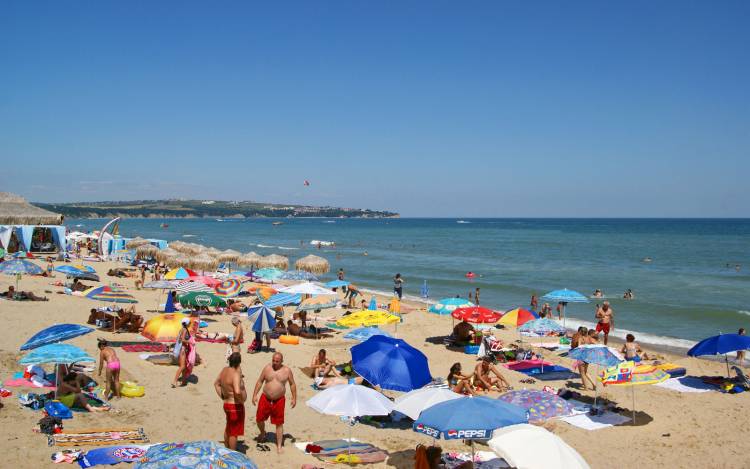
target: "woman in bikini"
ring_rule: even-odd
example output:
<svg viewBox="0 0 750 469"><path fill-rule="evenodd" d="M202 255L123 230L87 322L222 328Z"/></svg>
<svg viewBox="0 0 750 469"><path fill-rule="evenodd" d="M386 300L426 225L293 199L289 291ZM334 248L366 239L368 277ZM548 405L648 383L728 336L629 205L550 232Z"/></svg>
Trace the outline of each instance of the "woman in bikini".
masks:
<svg viewBox="0 0 750 469"><path fill-rule="evenodd" d="M461 363L454 363L450 369L447 379L449 387L453 392L466 395L474 395L474 391L470 382L471 377L461 374Z"/></svg>
<svg viewBox="0 0 750 469"><path fill-rule="evenodd" d="M101 376L102 368L106 362L106 374L105 395L107 399L112 397L110 393L113 393L115 397L119 399L121 397L120 390L120 381L119 379L121 367L119 359L113 348L108 346L108 342L102 338L98 342L98 347L100 351L98 376Z"/></svg>
<svg viewBox="0 0 750 469"><path fill-rule="evenodd" d="M587 382L591 384L593 390L597 389L593 380L587 375L588 364L579 360L575 360L573 364L573 368L578 370L581 378L583 389L588 389ZM579 327L577 333L571 338L571 350L583 345L586 345L590 343L588 334L589 330L585 327Z"/></svg>
<svg viewBox="0 0 750 469"><path fill-rule="evenodd" d="M176 341L173 353L178 362L178 368L171 387L176 389L178 380L182 378L182 386L187 386L187 379L191 374L193 365L195 362L195 337L191 333L189 328L191 323L190 319L186 318L181 321L182 327Z"/></svg>

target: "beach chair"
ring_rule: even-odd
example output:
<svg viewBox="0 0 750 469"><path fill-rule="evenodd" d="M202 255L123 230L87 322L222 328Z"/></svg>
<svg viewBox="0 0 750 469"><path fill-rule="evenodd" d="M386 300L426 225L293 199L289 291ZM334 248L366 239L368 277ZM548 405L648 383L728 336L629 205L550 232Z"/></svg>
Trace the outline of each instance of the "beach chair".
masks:
<svg viewBox="0 0 750 469"><path fill-rule="evenodd" d="M736 366L732 366L732 370L736 373L736 378L737 384L744 387L746 390L750 390L750 381L748 378L740 368Z"/></svg>

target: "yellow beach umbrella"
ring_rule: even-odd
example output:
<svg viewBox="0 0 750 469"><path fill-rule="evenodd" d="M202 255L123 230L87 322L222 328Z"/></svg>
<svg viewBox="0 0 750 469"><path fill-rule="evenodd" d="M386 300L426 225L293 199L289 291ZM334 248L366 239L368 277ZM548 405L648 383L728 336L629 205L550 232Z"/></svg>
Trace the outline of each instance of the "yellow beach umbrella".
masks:
<svg viewBox="0 0 750 469"><path fill-rule="evenodd" d="M624 361L601 372L598 378L604 386L631 386L631 390L633 403L632 416L633 425L635 425L635 395L634 386L639 385L648 385L657 384L665 381L670 378L670 375L654 366L637 365L632 361Z"/></svg>
<svg viewBox="0 0 750 469"><path fill-rule="evenodd" d="M169 313L157 316L148 320L145 324L141 334L148 339L155 342L175 342L182 326L181 321L186 318L193 321L198 318L191 318L181 313Z"/></svg>
<svg viewBox="0 0 750 469"><path fill-rule="evenodd" d="M371 326L388 324L392 324L400 322L400 317L384 311L374 310L363 310L351 314L340 319L335 323L338 325L344 327Z"/></svg>

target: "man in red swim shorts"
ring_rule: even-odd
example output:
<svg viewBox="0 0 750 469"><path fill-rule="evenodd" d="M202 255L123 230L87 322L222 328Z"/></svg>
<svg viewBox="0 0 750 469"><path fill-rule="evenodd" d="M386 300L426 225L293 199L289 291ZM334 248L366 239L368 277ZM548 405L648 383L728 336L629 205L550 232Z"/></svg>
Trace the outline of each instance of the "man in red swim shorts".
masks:
<svg viewBox="0 0 750 469"><path fill-rule="evenodd" d="M254 389L252 400L253 404L257 405L256 420L260 434L258 440L259 444L266 441L265 422L270 416L271 423L276 426L276 438L277 452L282 454L286 384L289 383L292 397L291 404L292 409L296 406L297 390L291 369L283 364L283 355L277 352L273 355L271 364L266 365L261 372ZM257 396L262 387L263 392L258 402Z"/></svg>
<svg viewBox="0 0 750 469"><path fill-rule="evenodd" d="M604 301L601 307L597 307L596 316L597 322L596 331L605 333L603 343L607 346L608 336L611 330L614 329L614 312L608 301Z"/></svg>
<svg viewBox="0 0 750 469"><path fill-rule="evenodd" d="M236 451L237 441L237 437L244 435L245 408L244 406L247 396L243 377L240 370L241 357L240 353L235 352L231 354L228 360L230 365L225 367L220 373L214 384L217 393L222 400L226 419L226 424L224 436L224 442L226 447Z"/></svg>

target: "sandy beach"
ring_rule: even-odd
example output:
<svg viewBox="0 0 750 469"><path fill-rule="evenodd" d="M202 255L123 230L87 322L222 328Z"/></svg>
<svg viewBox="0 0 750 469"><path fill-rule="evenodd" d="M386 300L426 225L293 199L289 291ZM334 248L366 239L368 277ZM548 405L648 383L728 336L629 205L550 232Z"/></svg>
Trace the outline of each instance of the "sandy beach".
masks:
<svg viewBox="0 0 750 469"><path fill-rule="evenodd" d="M718 392L682 393L654 386L639 386L636 390L637 425L627 424L589 432L558 420L549 421L544 426L562 438L579 452L593 468L644 467L709 467L738 468L750 466L750 444L741 430L750 410L750 393L731 395ZM222 440L225 419L213 386L214 380L224 364L225 344L198 343L198 352L205 362L194 369L195 381L183 388L169 388L176 367L155 365L139 358L139 354L117 350L123 366L122 380L132 380L146 387L145 397L113 400L110 413L76 413L74 419L65 422L65 429L142 427L152 442ZM354 343L340 335L317 341L302 339L300 345L285 345L273 340L272 347L284 354L284 361L295 373L298 389L298 404L293 410L287 405L285 431L288 438L282 455L256 450L253 438L257 436L252 405L249 400L245 439L248 456L262 468L286 468L322 463L295 448L292 443L345 437L348 427L335 417L321 415L304 405L316 392L311 388L312 380L300 371L319 348L327 348L330 357L339 362L350 360L349 349ZM22 355L18 348L34 333L55 323L85 324L90 309L102 305L89 299L61 294L62 288L51 285L53 279L24 276L19 288L49 297L49 302L0 301L4 332L0 345L0 379L4 380L23 368L16 363ZM52 466L49 456L60 448L46 446L46 437L32 432L41 413L18 406L17 395L34 389L12 388L14 395L3 400L0 422L6 431L0 441L0 450L4 456L3 467L31 468ZM424 352L428 356L432 375L445 377L453 362L461 362L465 371L474 366L477 357L446 349L425 339L450 334L452 319L427 313L421 304L404 304L404 323L383 328ZM427 438L408 429L383 429L360 423L352 429L354 438L376 445L390 453L386 463L370 467L413 468L414 449L418 443L429 443ZM661 352L666 360L685 367L692 376L725 374L725 364ZM147 319L156 315L155 308L164 299L161 292L134 289L133 279L118 279L127 291L138 299L137 311ZM96 338L104 338L113 341L146 341L138 334L97 331L69 341L97 358ZM271 353L248 354L243 350L242 367L248 389L252 389L262 366L270 362ZM600 394L631 414L631 389L607 387ZM556 387L566 386L566 381L520 383L525 375L500 368L515 389L540 389L546 384ZM209 332L231 332L230 316L225 315L206 316ZM571 361L552 352L542 351L545 360L570 367ZM505 329L493 332L503 341L512 342L519 338L517 332ZM438 441L444 449L468 451L468 447L458 442ZM110 281L105 272L115 263L92 263L104 281ZM0 287L3 291L15 282L12 276L1 276ZM322 312L325 317L340 316L344 310L333 309ZM572 388L593 398L593 391L580 391L577 380ZM395 396L399 393L386 391L386 395Z"/></svg>

